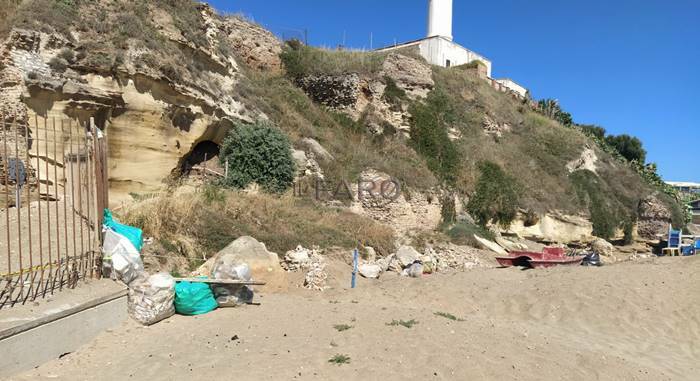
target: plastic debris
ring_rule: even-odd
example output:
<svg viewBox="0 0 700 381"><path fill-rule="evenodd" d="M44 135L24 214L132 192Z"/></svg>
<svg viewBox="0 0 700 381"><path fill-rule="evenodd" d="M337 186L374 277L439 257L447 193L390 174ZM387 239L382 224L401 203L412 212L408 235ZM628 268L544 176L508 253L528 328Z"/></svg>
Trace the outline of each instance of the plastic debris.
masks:
<svg viewBox="0 0 700 381"><path fill-rule="evenodd" d="M217 308L218 305L208 284L201 283L179 282L175 286L175 309L178 314L187 315L199 315L208 313Z"/></svg>
<svg viewBox="0 0 700 381"><path fill-rule="evenodd" d="M220 307L229 307L251 303L254 296L254 292L251 286L243 285L233 285L213 284L211 287L217 303ZM238 264L229 264L225 262L217 262L212 272L212 278L219 280L234 280L251 281L252 277L250 268L246 263Z"/></svg>
<svg viewBox="0 0 700 381"><path fill-rule="evenodd" d="M143 275L132 281L129 287L127 302L128 304L128 312L131 318L144 325L151 325L170 317L175 314L175 308L174 304L175 296L175 281L173 277L166 273L160 273L147 277L142 273Z"/></svg>
<svg viewBox="0 0 700 381"><path fill-rule="evenodd" d="M118 279L128 285L144 271L144 266L139 252L133 245L130 240L114 231L107 229L105 233L103 248L103 260L104 272L114 279Z"/></svg>
<svg viewBox="0 0 700 381"><path fill-rule="evenodd" d="M122 224L118 222L114 219L110 210L105 208L103 215L104 220L103 225L109 229L127 238L132 244L138 252L141 252L143 245L143 233L141 229L127 225Z"/></svg>

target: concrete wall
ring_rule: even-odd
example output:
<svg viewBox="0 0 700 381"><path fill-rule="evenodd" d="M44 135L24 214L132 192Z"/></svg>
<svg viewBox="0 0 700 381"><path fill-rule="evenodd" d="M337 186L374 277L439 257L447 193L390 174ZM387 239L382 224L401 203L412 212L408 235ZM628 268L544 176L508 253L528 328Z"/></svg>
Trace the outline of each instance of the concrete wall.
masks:
<svg viewBox="0 0 700 381"><path fill-rule="evenodd" d="M31 369L75 350L88 343L103 331L118 326L128 318L126 291L123 287L108 279L82 284L75 289L63 291L54 295L51 299L41 300L34 305L19 305L2 311L0 315L0 375L1 380L10 379L14 374ZM86 379L99 379L99 375L86 375Z"/></svg>
<svg viewBox="0 0 700 381"><path fill-rule="evenodd" d="M446 67L448 59L450 62L450 66L457 66L469 63L476 60L483 62L487 68L487 75L491 78L492 65L491 61L482 56L467 49L443 37L433 37L419 41L419 47L421 55L431 64Z"/></svg>
<svg viewBox="0 0 700 381"><path fill-rule="evenodd" d="M499 79L495 81L497 82L504 86L508 89L517 93L522 97L526 97L528 90L524 87L511 80L512 79Z"/></svg>

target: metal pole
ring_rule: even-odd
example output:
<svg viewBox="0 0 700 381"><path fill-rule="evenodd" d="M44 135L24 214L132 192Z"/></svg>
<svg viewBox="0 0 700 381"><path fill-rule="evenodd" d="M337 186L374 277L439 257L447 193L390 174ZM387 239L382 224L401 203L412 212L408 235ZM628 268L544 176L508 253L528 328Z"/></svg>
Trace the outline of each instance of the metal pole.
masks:
<svg viewBox="0 0 700 381"><path fill-rule="evenodd" d="M65 145L65 126L63 120L61 120L61 143L62 141L61 150L61 158L63 163L62 168L63 196L62 200L63 206L63 224L65 249L65 253L66 269L68 269L70 260L69 252L68 225L67 200L67 192L66 188L67 182L66 174Z"/></svg>
<svg viewBox="0 0 700 381"><path fill-rule="evenodd" d="M63 272L62 270L63 264L61 260L61 236L60 231L59 208L58 176L57 140L56 119L52 118L53 148L54 185L55 199L54 203L55 209L55 220L56 224L55 228L56 234L56 241L57 263L56 277L59 281L59 288L62 289Z"/></svg>
<svg viewBox="0 0 700 381"><path fill-rule="evenodd" d="M46 286L47 288L49 283L52 279L53 262L52 253L51 223L50 210L51 208L49 198L50 200L50 184L48 158L48 146L49 142L48 133L48 123L47 118L44 118L44 134L45 138L44 153L46 185L46 197L45 197L47 213L47 226L48 260L48 276L46 282ZM47 293L45 288L44 295ZM53 287L50 292L53 293Z"/></svg>
<svg viewBox="0 0 700 381"><path fill-rule="evenodd" d="M21 189L21 175L20 171L21 165L21 161L19 155L19 142L18 144L17 122L13 121L12 127L14 131L15 149L15 177L17 197L15 206L17 211L17 229L18 237L17 235L18 248L19 268L20 290L19 298L22 297L24 289L24 281L23 276L24 271L23 260L21 218L21 212L19 196Z"/></svg>
<svg viewBox="0 0 700 381"><path fill-rule="evenodd" d="M29 168L31 167L30 150L29 127L28 128L28 121L25 126L26 161L25 170L25 187L27 191L27 216L28 236L31 238L28 240L29 252L29 268L32 269L30 288L28 295L30 294L35 283L36 273L34 269L33 250L33 246L32 241L33 239L31 217L31 192L29 184Z"/></svg>
<svg viewBox="0 0 700 381"><path fill-rule="evenodd" d="M77 252L76 225L76 221L75 214L76 216L75 203L75 177L74 164L73 160L75 160L74 152L73 147L72 123L69 119L68 129L69 133L68 137L69 145L69 155L71 168L70 169L70 175L71 179L70 183L71 191L71 203L72 235L73 251L73 255L74 261L78 257ZM81 251L78 272L82 268L82 264L83 256Z"/></svg>
<svg viewBox="0 0 700 381"><path fill-rule="evenodd" d="M89 252L88 259L90 266L90 276L93 277L94 266L93 259L94 255L93 248L94 248L93 233L92 215L91 211L92 209L94 187L93 182L94 147L94 141L95 137L94 130L94 119L90 117L89 128L89 138L86 142L86 151L88 152L87 173L87 186L86 190L87 194L87 199L88 243L89 247L88 248Z"/></svg>
<svg viewBox="0 0 700 381"><path fill-rule="evenodd" d="M359 253L357 248L353 252L353 268L351 284L351 288L355 289L356 285L356 278L358 271L358 267Z"/></svg>
<svg viewBox="0 0 700 381"><path fill-rule="evenodd" d="M5 195L5 207L7 246L7 250L8 274L12 274L11 247L11 242L10 221L9 216L10 212L10 208L9 177L9 158L7 152L7 125L3 125L3 141L4 153L3 158L5 162L4 165L4 173L5 177L4 181Z"/></svg>
<svg viewBox="0 0 700 381"><path fill-rule="evenodd" d="M82 170L83 152L86 145L84 145L81 139L85 138L85 134L78 134L79 143L78 146L77 162L78 166L77 170L78 174L78 206L80 221L79 219L80 227L80 246L81 258L84 258L81 262L82 268L82 275L84 278L85 274L86 268L84 264L85 247L84 246L84 232L83 209L82 186L82 177L83 175ZM80 130L80 123L79 125L78 125Z"/></svg>
<svg viewBox="0 0 700 381"><path fill-rule="evenodd" d="M40 139L38 118L35 114L35 122L36 140L35 138L36 152L35 156L36 160L36 168L37 190L38 199L37 201L38 211L39 255L39 260L41 268L40 274L40 278L36 292L35 298L37 297L44 279L44 265L45 267L43 252L43 229L42 222L41 199L41 177L40 173L41 167L39 159L40 155L39 148L39 143Z"/></svg>

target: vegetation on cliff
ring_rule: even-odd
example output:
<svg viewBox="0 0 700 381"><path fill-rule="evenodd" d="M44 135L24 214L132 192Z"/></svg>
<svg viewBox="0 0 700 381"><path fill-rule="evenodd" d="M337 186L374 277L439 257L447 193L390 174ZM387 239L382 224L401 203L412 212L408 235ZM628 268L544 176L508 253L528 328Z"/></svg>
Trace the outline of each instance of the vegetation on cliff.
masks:
<svg viewBox="0 0 700 381"><path fill-rule="evenodd" d="M226 185L241 189L253 183L259 184L265 191L276 193L282 193L291 187L295 177L295 166L291 153L291 146L287 137L278 129L264 122L258 122L252 125L238 124L228 133L221 146L220 159L222 165L228 165L228 176L222 181Z"/></svg>
<svg viewBox="0 0 700 381"><path fill-rule="evenodd" d="M199 107L222 120L219 128L233 128L228 139L222 141L221 163L229 162L229 185L241 189L254 181L270 192L281 193L289 189L295 175L289 149L303 149L302 140L313 139L333 156L332 160L317 160L328 183L353 182L369 168L399 179L408 199L412 192L436 192L442 200L455 199L464 204L441 208L447 217L441 231L455 242L467 242L473 233L488 235L485 224L509 225L518 214L535 215L553 211L590 216L596 235L609 239L620 228L628 232L641 199L661 188L669 195L660 198L673 210L674 223L681 225L685 216L653 168L645 164L646 154L639 140L630 136L609 136L602 127L580 125L553 100L543 100L538 108L494 89L469 68L427 68L430 86L406 86L385 73L386 53L322 50L293 42L277 49L286 72L260 70L242 57L240 47L233 46L226 31L208 29L207 8L190 0L123 1L43 0L7 1L2 14L12 26L59 34L65 40L49 64L57 73L99 73L126 82L144 74L175 87L184 87L209 94L209 103ZM286 195L254 195L208 188L197 194L144 200L141 208L128 210L128 221L141 227L166 245L177 246L188 239L195 239L206 254L212 254L239 235L250 234L277 251L289 250L298 244L353 247L359 242L390 254L396 237L387 226L345 210ZM357 104L343 109L323 106L298 87L299 79L309 76L346 76L351 74L357 78ZM261 116L270 125L252 127L216 108L238 103L251 116L246 123ZM596 152L596 171L568 168L587 149ZM468 211L480 226L456 217L456 209Z"/></svg>

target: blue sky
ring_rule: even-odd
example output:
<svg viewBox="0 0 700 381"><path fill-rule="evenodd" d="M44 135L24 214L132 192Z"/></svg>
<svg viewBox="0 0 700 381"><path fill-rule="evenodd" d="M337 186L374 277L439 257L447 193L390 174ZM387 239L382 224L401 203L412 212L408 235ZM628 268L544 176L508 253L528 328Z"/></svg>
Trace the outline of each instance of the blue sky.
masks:
<svg viewBox="0 0 700 381"><path fill-rule="evenodd" d="M700 24L700 0L589 0L585 1L539 0L498 0L482 1L454 0L454 37L456 42L493 60L493 77L509 77L529 88L535 98L557 98L565 110L572 113L576 122L598 124L615 134L626 133L640 137L649 152L648 160L656 162L662 175L668 180L700 181ZM347 47L370 48L370 33L374 48L423 37L426 32L427 0L237 0L210 2L218 9L225 12L242 13L281 36L301 38L307 29L310 45L335 47L344 41Z"/></svg>

